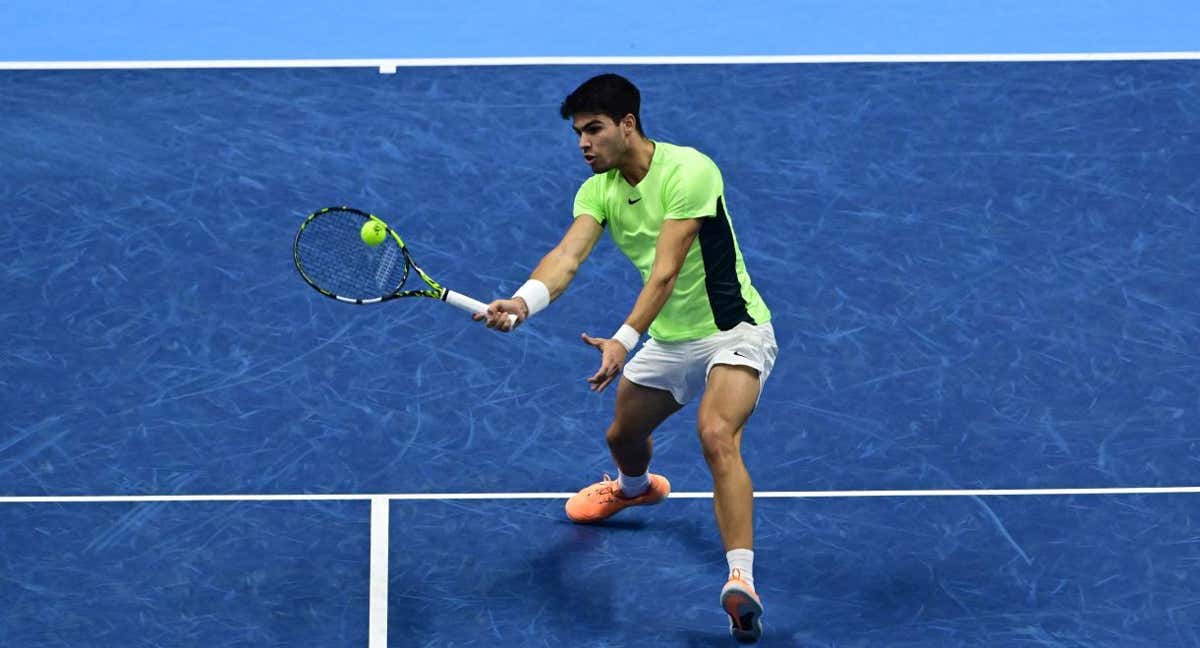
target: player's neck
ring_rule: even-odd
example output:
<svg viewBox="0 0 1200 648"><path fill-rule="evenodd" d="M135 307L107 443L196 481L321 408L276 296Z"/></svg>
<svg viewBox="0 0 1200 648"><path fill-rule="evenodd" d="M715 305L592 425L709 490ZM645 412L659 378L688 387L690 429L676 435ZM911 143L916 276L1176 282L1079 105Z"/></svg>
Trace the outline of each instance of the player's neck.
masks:
<svg viewBox="0 0 1200 648"><path fill-rule="evenodd" d="M622 176L630 186L636 186L648 173L655 150L655 143L644 136L640 136L635 139L627 153L625 161L619 167Z"/></svg>

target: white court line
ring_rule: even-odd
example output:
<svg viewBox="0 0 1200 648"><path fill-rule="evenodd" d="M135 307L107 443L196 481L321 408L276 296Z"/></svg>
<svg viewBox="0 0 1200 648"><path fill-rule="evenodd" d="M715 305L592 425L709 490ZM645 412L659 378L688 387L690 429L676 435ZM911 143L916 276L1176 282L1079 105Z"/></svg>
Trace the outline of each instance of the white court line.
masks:
<svg viewBox="0 0 1200 648"><path fill-rule="evenodd" d="M173 495L35 496L0 496L0 503L119 503L166 502L318 501L384 501L547 500L570 498L574 492L446 493L342 494L241 494ZM1172 494L1200 494L1200 486L1179 486L1175 487L1123 487L1101 488L901 490L795 491L756 491L754 497L765 499L887 498L912 497L972 497ZM670 499L712 499L712 492L672 492Z"/></svg>
<svg viewBox="0 0 1200 648"><path fill-rule="evenodd" d="M386 497L372 497L371 502L369 615L369 648L387 648L389 553L389 531L390 527L389 502Z"/></svg>
<svg viewBox="0 0 1200 648"><path fill-rule="evenodd" d="M99 70L122 69L217 69L240 68L379 68L380 72L390 73L405 67L591 65L722 65L747 64L895 63L1016 62L1123 61L1200 60L1200 51L1179 51L1172 52L1025 53L1005 54L875 54L807 55L687 56L587 56L565 57L502 57L311 59L207 59L185 60L105 61L0 61L0 70Z"/></svg>

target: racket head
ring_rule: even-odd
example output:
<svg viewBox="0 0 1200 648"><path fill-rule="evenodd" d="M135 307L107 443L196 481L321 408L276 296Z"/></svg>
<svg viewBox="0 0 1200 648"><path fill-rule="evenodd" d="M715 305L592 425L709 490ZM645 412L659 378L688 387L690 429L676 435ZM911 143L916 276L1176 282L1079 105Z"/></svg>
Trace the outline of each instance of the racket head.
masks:
<svg viewBox="0 0 1200 648"><path fill-rule="evenodd" d="M371 214L354 208L341 206L323 208L309 215L298 229L293 245L293 258L297 270L305 282L322 294L343 302L355 304L370 304L401 296L405 282L413 265L402 239L382 220ZM368 245L361 237L361 228L370 221L381 223L386 229L384 241L374 246Z"/></svg>

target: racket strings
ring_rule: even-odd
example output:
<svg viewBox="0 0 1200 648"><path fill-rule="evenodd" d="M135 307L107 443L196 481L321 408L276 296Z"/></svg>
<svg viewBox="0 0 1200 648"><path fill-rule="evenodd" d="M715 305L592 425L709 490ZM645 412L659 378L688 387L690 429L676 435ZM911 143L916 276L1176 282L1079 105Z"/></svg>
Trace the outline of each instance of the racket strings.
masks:
<svg viewBox="0 0 1200 648"><path fill-rule="evenodd" d="M309 280L321 289L339 296L354 299L372 299L386 296L400 289L405 282L408 266L402 249L390 236L382 243L373 247L363 242L360 235L360 228L366 221L364 217L353 213L329 212L311 220L300 234L296 242L296 253L300 267Z"/></svg>

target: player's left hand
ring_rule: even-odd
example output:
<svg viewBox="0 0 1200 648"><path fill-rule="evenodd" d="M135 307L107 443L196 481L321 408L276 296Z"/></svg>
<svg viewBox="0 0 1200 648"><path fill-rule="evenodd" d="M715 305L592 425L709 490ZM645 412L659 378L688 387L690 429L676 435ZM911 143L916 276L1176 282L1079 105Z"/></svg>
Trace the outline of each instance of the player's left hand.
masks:
<svg viewBox="0 0 1200 648"><path fill-rule="evenodd" d="M592 337L582 332L581 337L585 343L598 349L601 354L601 363L599 369L594 375L587 379L591 386L590 389L595 392L601 392L620 374L627 357L628 351L621 343L613 339Z"/></svg>

